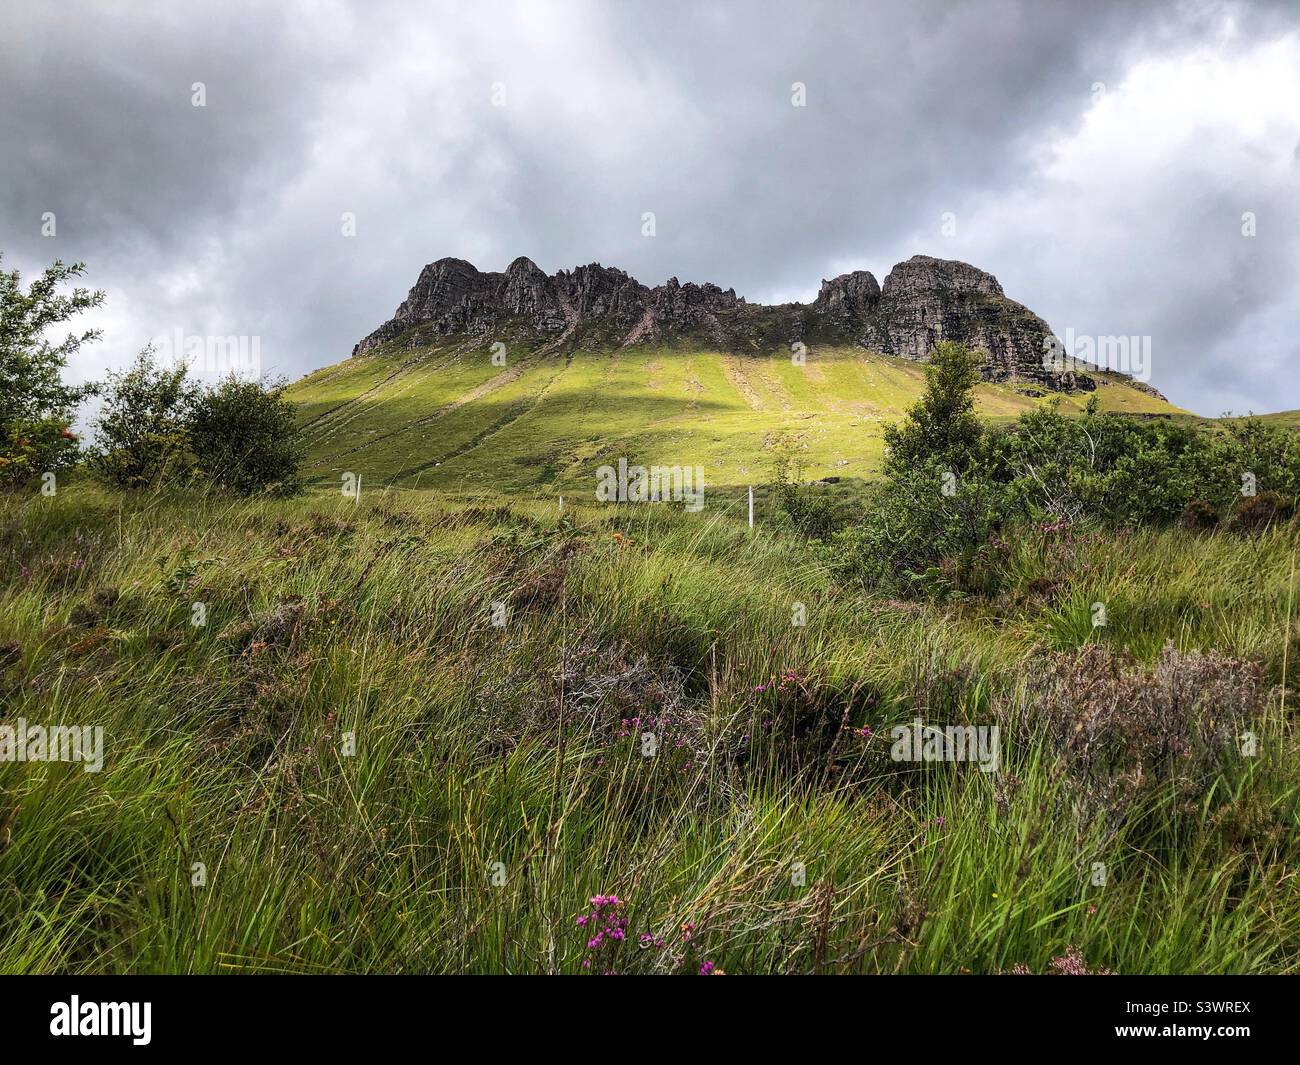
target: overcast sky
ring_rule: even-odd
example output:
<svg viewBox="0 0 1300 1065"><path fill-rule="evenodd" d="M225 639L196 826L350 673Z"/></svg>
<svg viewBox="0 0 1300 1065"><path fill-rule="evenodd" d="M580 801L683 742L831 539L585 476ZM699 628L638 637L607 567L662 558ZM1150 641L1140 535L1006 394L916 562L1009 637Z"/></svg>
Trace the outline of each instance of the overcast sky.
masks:
<svg viewBox="0 0 1300 1065"><path fill-rule="evenodd" d="M453 255L495 271L526 254L549 272L593 261L624 268L644 282L713 281L757 302L813 299L822 278L864 267L882 279L892 264L917 252L968 261L997 275L1008 294L1044 317L1058 334L1150 336L1153 383L1177 403L1204 414L1300 408L1300 4L1048 2L898 3L318 3L5 1L0 8L0 253L26 276L55 258L87 261L89 284L107 291L103 342L79 356L73 375L93 378L160 334L259 336L264 366L291 378L346 357L355 342L390 316L426 262ZM642 236L643 213L655 213L655 236ZM806 85L806 106L793 106L794 83ZM356 236L342 234L345 211L355 215ZM56 235L42 235L45 213L54 213Z"/></svg>

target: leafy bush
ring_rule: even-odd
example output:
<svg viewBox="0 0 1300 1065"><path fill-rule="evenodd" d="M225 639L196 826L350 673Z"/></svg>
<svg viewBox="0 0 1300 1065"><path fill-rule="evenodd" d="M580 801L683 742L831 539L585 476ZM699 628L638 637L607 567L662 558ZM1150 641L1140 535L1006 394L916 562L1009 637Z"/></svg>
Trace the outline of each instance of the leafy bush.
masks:
<svg viewBox="0 0 1300 1065"><path fill-rule="evenodd" d="M1006 486L1014 506L1027 516L1078 521L1087 517L1110 523L1165 524L1179 519L1194 500L1212 501L1222 507L1237 480L1217 456L1215 439L1194 427L1163 420L1141 421L1115 414L1088 414L1081 418L1065 417L1053 406L1027 413L1008 429L990 434L992 464L990 475Z"/></svg>
<svg viewBox="0 0 1300 1065"><path fill-rule="evenodd" d="M89 465L107 482L121 488L192 484L198 481L243 495L264 491L287 493L297 490L302 448L291 405L283 396L285 384L240 379L233 374L215 388L203 389L189 381L185 364L159 369L150 350L146 349L128 372L110 375L103 410L96 421L97 443Z"/></svg>
<svg viewBox="0 0 1300 1065"><path fill-rule="evenodd" d="M18 271L0 272L0 486L22 486L43 474L67 467L76 461L79 447L70 426L76 407L96 390L93 385L68 386L61 377L69 357L100 335L96 329L68 335L56 345L45 339L45 331L101 304L105 294L78 287L69 295L58 295L59 285L84 273L84 264L66 264L57 260L23 292Z"/></svg>
<svg viewBox="0 0 1300 1065"><path fill-rule="evenodd" d="M94 422L98 441L88 460L88 466L109 484L128 489L192 482L198 474L198 467L187 425L198 391L187 379L187 368L183 363L171 368L158 368L149 349L144 350L129 370L109 375L102 409Z"/></svg>
<svg viewBox="0 0 1300 1065"><path fill-rule="evenodd" d="M993 592L997 588L995 534L1005 519L1005 496L999 487L984 477L968 475L958 479L942 463L931 461L906 472L900 471L872 491L867 503L868 519L834 536L830 564L838 576L871 588L905 596L925 596ZM945 477L955 478L947 482L952 494L944 494Z"/></svg>
<svg viewBox="0 0 1300 1065"><path fill-rule="evenodd" d="M1237 507L1244 488L1273 493L1293 503L1300 488L1300 433L1248 419L1230 423L1226 429L1212 431L1163 419L1144 421L1112 413L1071 418L1050 407L1025 414L1009 429L991 433L993 464L990 475L1007 485L1016 507L1027 516L1079 520L1087 518L1106 524L1166 525L1181 519L1204 529Z"/></svg>
<svg viewBox="0 0 1300 1065"><path fill-rule="evenodd" d="M1249 479L1256 493L1275 492L1295 505L1300 499L1300 432L1282 426L1272 425L1253 418L1241 418L1229 423L1221 443L1224 459L1234 480L1234 488L1240 488L1244 480Z"/></svg>
<svg viewBox="0 0 1300 1065"><path fill-rule="evenodd" d="M1005 527L1018 523L1053 528L1083 523L1101 527L1137 525L1164 526L1180 521L1188 528L1211 529L1228 517L1227 529L1247 533L1293 517L1300 491L1300 433L1247 418L1210 431L1189 423L1098 413L1094 400L1081 418L1063 415L1055 404L1026 413L1009 427L985 430L974 416L972 390L978 379L973 356L957 345L941 344L927 370L927 390L900 426L887 428L886 478L873 494L867 520L835 537L830 563L841 578L895 594L995 593L1003 583L996 546Z"/></svg>
<svg viewBox="0 0 1300 1065"><path fill-rule="evenodd" d="M304 452L291 403L283 397L286 383L245 380L231 374L217 387L198 394L192 405L188 426L200 469L213 485L246 495L265 490L288 494L299 488L298 471Z"/></svg>
<svg viewBox="0 0 1300 1065"><path fill-rule="evenodd" d="M974 410L973 390L979 379L977 359L968 349L949 341L938 345L926 370L926 390L900 426L886 427L885 480L874 491L867 505L868 519L834 537L830 566L842 578L906 596L993 590L996 580L992 564L991 538L1006 517L1007 493L989 477L988 441Z"/></svg>
<svg viewBox="0 0 1300 1065"><path fill-rule="evenodd" d="M0 442L0 485L15 487L25 485L42 474L66 468L75 462L79 452L78 440L68 427L66 413L57 413L36 421L17 419L6 422L3 438Z"/></svg>

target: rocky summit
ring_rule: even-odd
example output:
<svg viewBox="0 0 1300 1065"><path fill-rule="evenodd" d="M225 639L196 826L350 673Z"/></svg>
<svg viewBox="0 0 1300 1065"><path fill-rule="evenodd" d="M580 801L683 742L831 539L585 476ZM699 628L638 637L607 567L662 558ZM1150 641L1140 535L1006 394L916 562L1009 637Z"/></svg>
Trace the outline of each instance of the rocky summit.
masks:
<svg viewBox="0 0 1300 1065"><path fill-rule="evenodd" d="M940 340L958 340L983 354L985 378L996 381L1025 380L1059 391L1094 388L1093 378L1070 371L1060 372L1044 367L1044 342L1052 333L1044 320L1006 296L996 277L963 262L917 255L893 267L882 286L869 271L857 271L824 281L812 304L755 305L713 284L680 283L675 277L652 289L620 270L594 263L548 275L527 257L518 258L503 272L483 272L461 259L443 258L426 266L393 317L358 343L352 353L358 356L397 339L412 350L441 337L463 336L471 343L532 343L545 350L630 346L643 343L702 342L725 352L764 354L799 344L851 344L888 355L923 361Z"/></svg>

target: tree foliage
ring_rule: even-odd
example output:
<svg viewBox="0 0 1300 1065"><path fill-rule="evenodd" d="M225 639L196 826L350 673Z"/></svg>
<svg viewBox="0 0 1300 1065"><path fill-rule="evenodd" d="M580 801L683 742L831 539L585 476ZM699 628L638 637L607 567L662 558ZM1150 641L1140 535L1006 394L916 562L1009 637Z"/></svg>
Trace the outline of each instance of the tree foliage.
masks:
<svg viewBox="0 0 1300 1065"><path fill-rule="evenodd" d="M201 388L188 378L188 366L159 367L147 348L127 372L109 375L104 405L96 423L96 444L89 465L107 482L121 488L184 486L199 482L244 496L263 491L290 493L299 487L298 471L303 452L292 406L284 397L284 383L242 379L232 373L215 387Z"/></svg>
<svg viewBox="0 0 1300 1065"><path fill-rule="evenodd" d="M293 406L284 396L286 383L246 380L231 374L215 388L202 392L194 401L188 423L191 438L202 472L213 485L244 495L266 490L289 494L299 488L299 469L304 452Z"/></svg>
<svg viewBox="0 0 1300 1065"><path fill-rule="evenodd" d="M982 439L983 428L975 412L973 391L980 379L978 358L969 349L955 342L943 341L936 346L926 367L926 387L920 400L910 408L901 424L887 426L883 435L887 449L885 476L909 476L922 464L937 463L956 473L965 472L974 460Z"/></svg>
<svg viewBox="0 0 1300 1065"><path fill-rule="evenodd" d="M198 475L198 462L192 447L189 424L199 391L187 378L187 366L158 367L151 348L146 348L126 372L110 373L104 392L104 403L95 421L96 445L89 457L89 466L105 481L119 488L131 489L190 483Z"/></svg>
<svg viewBox="0 0 1300 1065"><path fill-rule="evenodd" d="M872 490L863 521L835 535L830 564L845 578L898 595L994 591L998 583L995 547L1017 528L1060 529L1085 524L1098 528L1126 525L1164 526L1180 521L1189 529L1206 530L1218 526L1249 533L1292 518L1300 495L1300 432L1246 417L1211 428L1164 418L1144 419L1099 411L1094 397L1081 417L1063 414L1055 403L1029 411L1008 428L984 427L974 413L973 391L979 377L974 355L956 345L939 344L927 369L927 391L899 425L885 430L888 447L884 480Z"/></svg>
<svg viewBox="0 0 1300 1065"><path fill-rule="evenodd" d="M77 286L70 293L60 291L65 284L84 275L85 264L56 261L24 290L18 271L0 271L0 485L23 485L46 472L62 469L76 461L79 447L70 427L78 405L96 390L94 385L69 386L62 378L69 359L86 344L99 338L99 330L70 331L60 340L51 342L46 333L103 303L104 293Z"/></svg>

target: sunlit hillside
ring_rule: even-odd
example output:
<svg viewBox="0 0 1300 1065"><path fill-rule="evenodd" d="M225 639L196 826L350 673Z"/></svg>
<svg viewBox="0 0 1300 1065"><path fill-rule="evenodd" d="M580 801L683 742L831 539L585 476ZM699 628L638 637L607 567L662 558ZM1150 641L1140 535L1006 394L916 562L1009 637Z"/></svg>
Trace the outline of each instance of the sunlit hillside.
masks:
<svg viewBox="0 0 1300 1065"><path fill-rule="evenodd" d="M590 487L594 467L619 457L646 464L702 466L711 487L750 484L767 473L769 449L783 437L796 440L805 454L805 477L872 477L878 470L883 425L898 418L922 392L924 365L851 348L812 348L802 366L785 357L734 356L715 351L648 347L507 356L506 365L494 365L489 350L452 345L407 351L397 341L375 354L351 359L313 373L292 387L289 396L300 405L309 446L308 471L318 484L353 472L370 484L547 492ZM978 391L979 411L990 418L1009 418L1058 398L1065 410L1081 410L1091 393L1045 394L1025 384L983 384ZM1143 414L1179 413L1172 405L1114 375L1098 374L1096 395L1103 409Z"/></svg>

